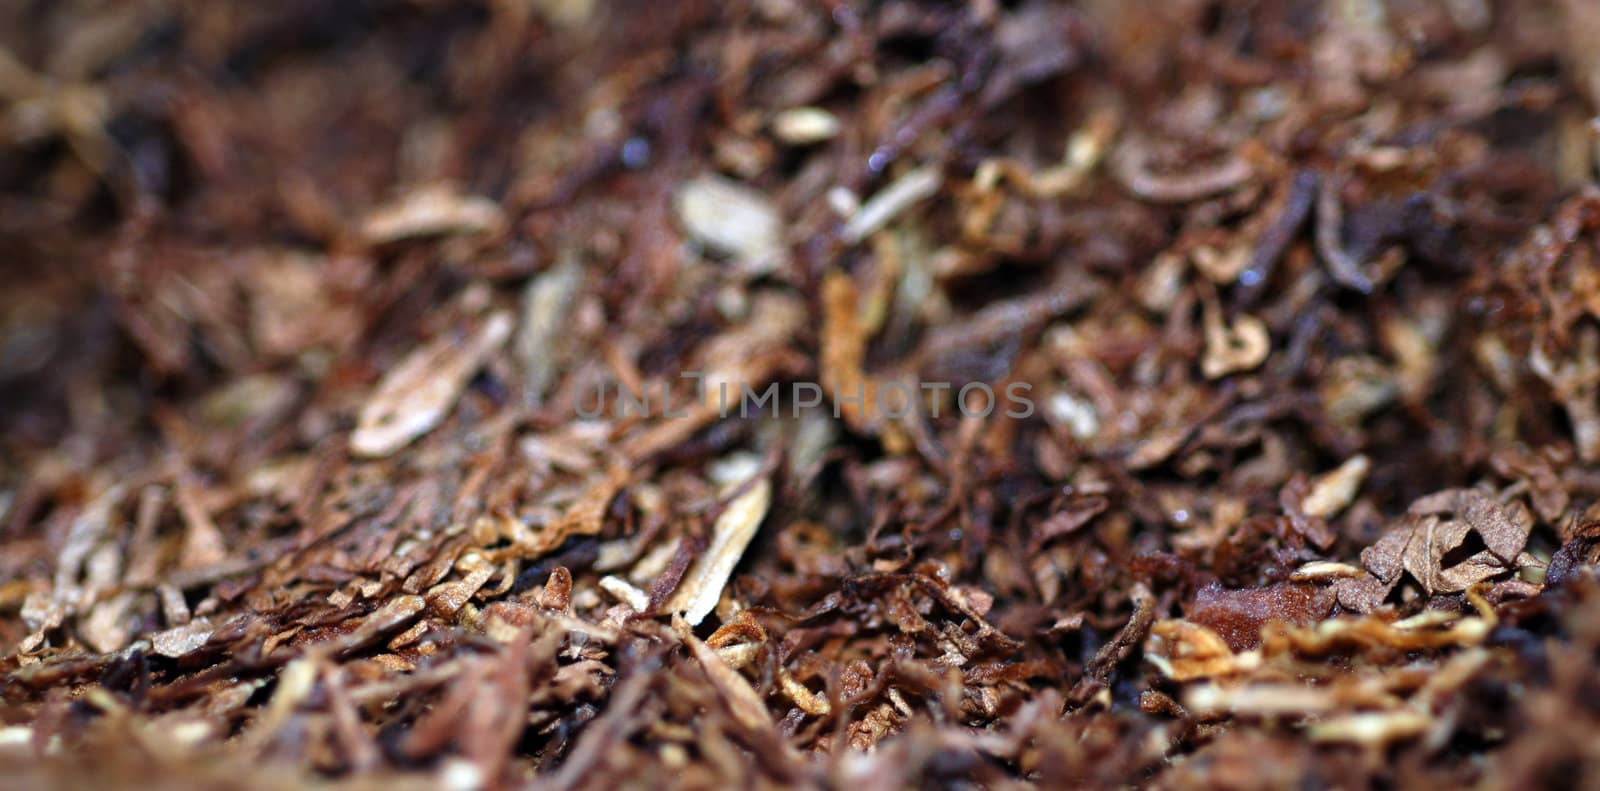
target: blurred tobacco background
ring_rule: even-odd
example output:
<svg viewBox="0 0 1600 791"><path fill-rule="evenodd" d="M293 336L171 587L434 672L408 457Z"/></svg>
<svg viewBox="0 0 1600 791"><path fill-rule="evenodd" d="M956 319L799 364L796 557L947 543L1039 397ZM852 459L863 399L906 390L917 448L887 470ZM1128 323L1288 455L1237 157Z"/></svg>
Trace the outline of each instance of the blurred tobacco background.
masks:
<svg viewBox="0 0 1600 791"><path fill-rule="evenodd" d="M810 2L12 0L0 5L0 774L8 787L469 788L1595 787L1600 781L1600 192L1596 188L1600 5L1582 0L1175 0ZM681 371L734 387L816 382L829 392L948 381L905 417L854 402L745 418L692 399ZM578 417L597 388L674 393L686 416ZM961 415L954 392L970 383L1031 386L1032 417Z"/></svg>

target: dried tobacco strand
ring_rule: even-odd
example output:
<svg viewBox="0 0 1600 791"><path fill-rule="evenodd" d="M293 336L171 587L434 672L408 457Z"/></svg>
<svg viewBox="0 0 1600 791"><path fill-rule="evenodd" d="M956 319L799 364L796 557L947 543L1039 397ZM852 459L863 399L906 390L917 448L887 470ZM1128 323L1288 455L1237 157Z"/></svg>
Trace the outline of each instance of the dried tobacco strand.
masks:
<svg viewBox="0 0 1600 791"><path fill-rule="evenodd" d="M1600 126L1600 5L1582 0L805 3L801 2L129 3L0 3L0 544L0 773L11 787L694 787L1568 787L1598 776L1600 627ZM1020 391L1038 410L971 409Z"/></svg>

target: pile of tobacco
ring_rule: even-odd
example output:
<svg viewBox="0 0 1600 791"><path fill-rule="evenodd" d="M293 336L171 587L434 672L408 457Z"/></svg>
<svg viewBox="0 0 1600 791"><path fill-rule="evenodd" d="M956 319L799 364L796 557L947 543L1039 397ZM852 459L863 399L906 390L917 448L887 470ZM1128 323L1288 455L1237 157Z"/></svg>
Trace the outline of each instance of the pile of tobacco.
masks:
<svg viewBox="0 0 1600 791"><path fill-rule="evenodd" d="M1600 9L1594 0L743 0L226 0L13 0L0 5L0 779L6 788L474 788L1363 787L1595 788L1600 778Z"/></svg>

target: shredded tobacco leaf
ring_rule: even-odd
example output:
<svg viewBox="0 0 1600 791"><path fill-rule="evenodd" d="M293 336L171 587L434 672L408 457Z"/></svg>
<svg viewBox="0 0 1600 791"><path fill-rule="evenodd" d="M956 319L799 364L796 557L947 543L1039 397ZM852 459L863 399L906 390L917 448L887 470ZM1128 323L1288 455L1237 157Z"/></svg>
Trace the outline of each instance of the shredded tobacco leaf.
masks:
<svg viewBox="0 0 1600 791"><path fill-rule="evenodd" d="M9 788L1174 788L1588 788L1600 773L1600 4L1587 0L886 0L882 2L554 0L196 2L64 0L0 4L0 785Z"/></svg>

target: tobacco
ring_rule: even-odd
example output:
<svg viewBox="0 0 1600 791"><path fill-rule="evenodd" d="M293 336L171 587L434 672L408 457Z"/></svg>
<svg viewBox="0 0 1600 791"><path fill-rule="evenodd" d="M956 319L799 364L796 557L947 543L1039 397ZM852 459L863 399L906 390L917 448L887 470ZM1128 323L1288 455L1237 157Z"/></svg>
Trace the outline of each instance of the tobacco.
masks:
<svg viewBox="0 0 1600 791"><path fill-rule="evenodd" d="M1600 776L1600 472L1599 6L1580 0L881 2L558 0L496 2L60 3L0 4L0 774L16 787L944 787L1574 787ZM749 394L783 393L777 408L725 409Z"/></svg>

